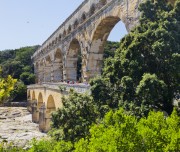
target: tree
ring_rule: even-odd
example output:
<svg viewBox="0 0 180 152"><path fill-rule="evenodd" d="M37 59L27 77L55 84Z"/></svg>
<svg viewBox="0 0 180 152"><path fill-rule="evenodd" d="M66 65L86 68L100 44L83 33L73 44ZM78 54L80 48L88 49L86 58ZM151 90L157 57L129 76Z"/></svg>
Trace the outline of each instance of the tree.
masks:
<svg viewBox="0 0 180 152"><path fill-rule="evenodd" d="M110 90L108 92L112 98L110 102L125 106L127 109L131 109L132 104L137 107L132 108L134 109L140 109L136 111L137 115L143 115L145 111L147 115L147 107L149 110L153 107L157 107L170 113L171 113L173 108L172 101L175 93L179 90L180 86L180 40L180 1L176 0L176 2L173 6L169 4L166 0L148 0L143 2L140 6L141 16L140 20L139 25L126 36L122 40L120 43L120 47L116 50L114 58L110 58L105 61L105 65L103 71L102 80L108 80L106 90ZM101 98L97 99L103 101L105 96L106 96L107 92L102 90L101 93ZM144 83L140 92L140 85ZM149 105L150 101L152 103L150 107ZM95 90L97 88L92 88ZM145 97L148 96L148 99ZM97 87L101 87L97 85Z"/></svg>
<svg viewBox="0 0 180 152"><path fill-rule="evenodd" d="M52 133L51 133L53 137L54 137L58 140L62 139L66 141L75 141L79 139L80 138L84 137L89 134L89 128L92 123L96 121L98 114L96 106L93 101L91 96L87 94L79 94L71 90L68 97L66 98L64 97L62 98L63 108L59 110L52 114Z"/></svg>
<svg viewBox="0 0 180 152"><path fill-rule="evenodd" d="M4 101L5 102L6 99L10 96L10 92L14 89L14 86L17 80L12 78L10 75L6 78L3 78L2 79L1 74L2 71L0 67L0 103L1 105Z"/></svg>
<svg viewBox="0 0 180 152"><path fill-rule="evenodd" d="M146 152L151 151L166 152L171 151L178 152L180 148L180 131L179 127L180 119L177 114L178 113L174 110L170 117L165 117L163 112L150 112L148 118L141 118L139 121L135 116L129 115L122 109L115 111L111 111L105 115L102 123L93 125L90 129L90 136L84 139L84 138L75 143L75 152L95 151L110 152L132 152L141 151Z"/></svg>

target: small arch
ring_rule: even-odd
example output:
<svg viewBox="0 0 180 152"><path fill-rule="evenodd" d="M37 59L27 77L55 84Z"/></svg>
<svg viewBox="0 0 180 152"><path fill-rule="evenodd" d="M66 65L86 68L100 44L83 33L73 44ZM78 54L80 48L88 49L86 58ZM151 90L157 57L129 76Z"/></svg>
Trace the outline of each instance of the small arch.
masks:
<svg viewBox="0 0 180 152"><path fill-rule="evenodd" d="M32 96L32 100L33 100L37 99L35 97L35 91L33 89Z"/></svg>
<svg viewBox="0 0 180 152"><path fill-rule="evenodd" d="M62 37L61 33L60 35L59 33L58 40L61 41Z"/></svg>
<svg viewBox="0 0 180 152"><path fill-rule="evenodd" d="M46 63L47 64L51 64L52 62L50 55L49 55L45 57Z"/></svg>
<svg viewBox="0 0 180 152"><path fill-rule="evenodd" d="M68 35L71 31L71 25L69 25L68 30Z"/></svg>
<svg viewBox="0 0 180 152"><path fill-rule="evenodd" d="M81 79L81 75L82 67L81 68L82 63L80 62L82 62L81 49L79 41L77 39L73 39L70 44L69 49L66 56L66 80L75 81L77 81Z"/></svg>
<svg viewBox="0 0 180 152"><path fill-rule="evenodd" d="M84 12L81 17L81 22L84 22L86 20L86 16L85 12Z"/></svg>
<svg viewBox="0 0 180 152"><path fill-rule="evenodd" d="M56 82L60 82L63 78L63 56L61 50L58 48L55 53L54 56L53 71L53 81Z"/></svg>
<svg viewBox="0 0 180 152"><path fill-rule="evenodd" d="M56 110L55 103L54 99L52 95L51 94L48 98L47 103L47 109L50 111L55 111Z"/></svg>
<svg viewBox="0 0 180 152"><path fill-rule="evenodd" d="M74 23L74 29L76 29L77 28L79 23L77 19L76 19Z"/></svg>
<svg viewBox="0 0 180 152"><path fill-rule="evenodd" d="M58 37L56 37L55 42L57 45L58 41Z"/></svg>
<svg viewBox="0 0 180 152"><path fill-rule="evenodd" d="M92 4L92 5L90 9L90 16L91 16L95 13L96 7L95 9L95 4Z"/></svg>
<svg viewBox="0 0 180 152"><path fill-rule="evenodd" d="M66 30L64 30L63 35L65 38L66 34Z"/></svg>
<svg viewBox="0 0 180 152"><path fill-rule="evenodd" d="M58 60L60 60L62 63L62 56L63 58L61 50L58 48L55 52L54 57L55 61Z"/></svg>
<svg viewBox="0 0 180 152"><path fill-rule="evenodd" d="M39 93L38 98L38 109L42 107L41 106L43 105L43 98L42 93Z"/></svg>

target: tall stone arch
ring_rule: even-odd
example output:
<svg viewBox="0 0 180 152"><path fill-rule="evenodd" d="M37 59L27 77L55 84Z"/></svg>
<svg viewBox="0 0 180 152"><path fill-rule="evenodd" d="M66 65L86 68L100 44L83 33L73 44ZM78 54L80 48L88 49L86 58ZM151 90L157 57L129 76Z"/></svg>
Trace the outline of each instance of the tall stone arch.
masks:
<svg viewBox="0 0 180 152"><path fill-rule="evenodd" d="M52 72L52 65L53 61L52 63L52 58L50 54L46 56L45 59L45 63L44 74L44 78L45 82L51 82Z"/></svg>
<svg viewBox="0 0 180 152"><path fill-rule="evenodd" d="M80 58L82 58L81 53L81 47L79 42L76 38L72 40L69 46L69 47L68 51L66 55L65 68L65 72L66 70L65 74L66 80L74 81L78 81L81 77L81 67L79 67L77 66L81 64L80 62L78 65L78 59L81 60ZM80 71L77 71L78 70Z"/></svg>
<svg viewBox="0 0 180 152"><path fill-rule="evenodd" d="M99 24L97 24L96 28L95 28L91 37L91 44L90 49L88 53L87 66L87 70L88 80L93 77L97 75L100 75L101 73L103 62L104 48L107 41L107 39L110 33L114 27L120 20L121 19L117 16L113 16L109 15L111 16L106 16L106 17L100 20Z"/></svg>
<svg viewBox="0 0 180 152"><path fill-rule="evenodd" d="M59 82L63 80L63 57L62 52L60 48L57 48L54 54L53 70L53 82Z"/></svg>

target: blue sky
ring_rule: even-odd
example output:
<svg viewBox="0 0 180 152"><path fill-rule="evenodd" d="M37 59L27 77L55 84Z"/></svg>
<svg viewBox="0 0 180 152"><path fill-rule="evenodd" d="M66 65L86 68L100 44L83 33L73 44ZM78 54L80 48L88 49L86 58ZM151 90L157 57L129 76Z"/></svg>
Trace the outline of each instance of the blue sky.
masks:
<svg viewBox="0 0 180 152"><path fill-rule="evenodd" d="M14 49L26 46L30 46L39 44L40 46L58 27L84 0L0 0L0 21L1 19L0 26L0 50L10 49ZM113 30L110 35L108 39L114 41L119 41L121 37L127 33L123 24L122 23L118 23Z"/></svg>

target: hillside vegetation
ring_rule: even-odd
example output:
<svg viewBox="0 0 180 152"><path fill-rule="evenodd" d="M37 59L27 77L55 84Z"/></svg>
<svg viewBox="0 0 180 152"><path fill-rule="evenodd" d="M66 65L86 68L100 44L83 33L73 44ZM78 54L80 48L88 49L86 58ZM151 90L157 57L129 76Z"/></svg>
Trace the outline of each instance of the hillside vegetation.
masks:
<svg viewBox="0 0 180 152"><path fill-rule="evenodd" d="M0 51L0 66L2 69L2 77L5 78L9 76L7 75L11 75L13 78L18 80L14 87L15 87L11 93L11 94L8 100L10 101L15 100L15 101L26 100L26 85L33 84L35 81L35 77L33 71L33 64L31 58L31 57L37 48L37 46L34 46L30 47L25 47L18 49L12 50L8 50Z"/></svg>

